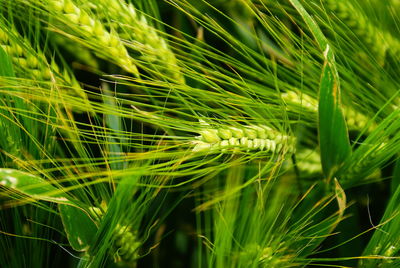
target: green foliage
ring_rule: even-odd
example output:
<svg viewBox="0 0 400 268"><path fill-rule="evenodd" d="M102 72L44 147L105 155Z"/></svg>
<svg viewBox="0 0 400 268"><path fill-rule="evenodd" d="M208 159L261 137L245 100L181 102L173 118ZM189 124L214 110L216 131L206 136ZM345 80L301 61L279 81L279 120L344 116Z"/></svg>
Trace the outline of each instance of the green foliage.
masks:
<svg viewBox="0 0 400 268"><path fill-rule="evenodd" d="M16 190L28 196L36 199L59 203L63 203L67 204L71 203L68 199L67 195L49 183L49 182L31 174L11 169L0 169L0 175L1 179L0 184L8 188Z"/></svg>
<svg viewBox="0 0 400 268"><path fill-rule="evenodd" d="M85 213L82 210L72 206L60 204L59 206L60 216L62 220L65 231L70 245L73 250L78 251L87 251L93 241L95 235L97 230L96 226L92 219Z"/></svg>
<svg viewBox="0 0 400 268"><path fill-rule="evenodd" d="M321 162L326 178L331 179L335 172L346 159L351 152L346 125L341 111L340 102L341 95L340 90L339 78L334 55L327 40L317 25L301 4L296 0L292 0L291 2L303 18L310 29L324 55L324 63L320 85L319 100L319 135L321 155Z"/></svg>
<svg viewBox="0 0 400 268"><path fill-rule="evenodd" d="M109 0L16 0L0 2L0 251L0 267L94 267L354 267L393 267L398 265L400 243L399 238L400 124L399 71L400 49L398 5L392 0L390 5L373 0L332 1L198 0Z"/></svg>

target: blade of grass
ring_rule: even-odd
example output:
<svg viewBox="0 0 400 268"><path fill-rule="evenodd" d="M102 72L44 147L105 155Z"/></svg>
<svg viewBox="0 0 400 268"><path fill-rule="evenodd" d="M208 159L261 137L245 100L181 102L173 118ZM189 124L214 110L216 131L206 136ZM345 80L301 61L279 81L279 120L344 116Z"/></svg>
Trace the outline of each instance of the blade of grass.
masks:
<svg viewBox="0 0 400 268"><path fill-rule="evenodd" d="M82 210L72 206L68 205L59 204L59 208L60 214L65 231L67 235L68 240L72 248L77 251L87 251L89 248L96 234L97 230L97 226L89 216L84 212Z"/></svg>
<svg viewBox="0 0 400 268"><path fill-rule="evenodd" d="M55 187L45 180L44 180L37 176L20 171L11 169L0 169L0 185L11 188L29 196L29 197L52 202L59 203L59 210L68 240L72 248L77 251L86 251L93 239L97 231L97 227L91 218L80 208L76 207L76 204L68 199L68 195Z"/></svg>
<svg viewBox="0 0 400 268"><path fill-rule="evenodd" d="M0 169L0 185L13 189L35 199L43 200L51 202L69 204L73 204L68 200L68 195L55 187L47 181L37 176L28 173L13 169L4 169Z"/></svg>
<svg viewBox="0 0 400 268"><path fill-rule="evenodd" d="M319 112L319 137L321 156L321 160L324 173L328 180L332 178L336 172L351 153L351 149L346 125L340 106L340 89L338 77L335 74L335 68L332 68L334 63L329 63L328 57L326 57L320 87ZM329 54L329 46L327 46L327 54Z"/></svg>
<svg viewBox="0 0 400 268"><path fill-rule="evenodd" d="M303 7L298 0L289 0L296 9L308 26L311 32L315 38L321 51L324 51L324 62L322 75L320 84L319 113L319 136L321 156L321 160L324 173L328 180L332 178L334 174L342 164L346 158L350 155L351 149L346 125L340 105L340 90L339 77L333 52L330 48L328 41L317 24Z"/></svg>

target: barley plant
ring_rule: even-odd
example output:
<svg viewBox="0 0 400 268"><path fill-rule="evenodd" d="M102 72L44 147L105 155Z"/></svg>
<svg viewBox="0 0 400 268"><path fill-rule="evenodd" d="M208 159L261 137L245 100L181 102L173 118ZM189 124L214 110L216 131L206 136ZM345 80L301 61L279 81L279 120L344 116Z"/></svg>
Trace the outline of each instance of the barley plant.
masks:
<svg viewBox="0 0 400 268"><path fill-rule="evenodd" d="M199 267L400 267L400 1L394 0L88 0L0 0L0 267Z"/></svg>

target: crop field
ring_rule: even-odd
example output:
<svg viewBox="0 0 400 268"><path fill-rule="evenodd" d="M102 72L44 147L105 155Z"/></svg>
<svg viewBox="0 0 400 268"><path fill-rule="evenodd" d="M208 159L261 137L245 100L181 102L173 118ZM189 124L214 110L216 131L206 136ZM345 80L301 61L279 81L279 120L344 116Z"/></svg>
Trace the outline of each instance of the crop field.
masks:
<svg viewBox="0 0 400 268"><path fill-rule="evenodd" d="M0 0L0 268L142 268L237 268L334 267L391 268L400 266L400 0Z"/></svg>

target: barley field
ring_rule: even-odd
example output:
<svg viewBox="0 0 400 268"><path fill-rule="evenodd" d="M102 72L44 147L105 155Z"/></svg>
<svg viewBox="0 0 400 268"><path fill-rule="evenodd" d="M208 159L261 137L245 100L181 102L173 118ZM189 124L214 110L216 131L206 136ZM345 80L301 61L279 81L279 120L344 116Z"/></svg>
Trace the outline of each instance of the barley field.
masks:
<svg viewBox="0 0 400 268"><path fill-rule="evenodd" d="M206 268L357 267L400 268L400 0L0 0L0 268L86 267L95 268L138 268L143 267Z"/></svg>

